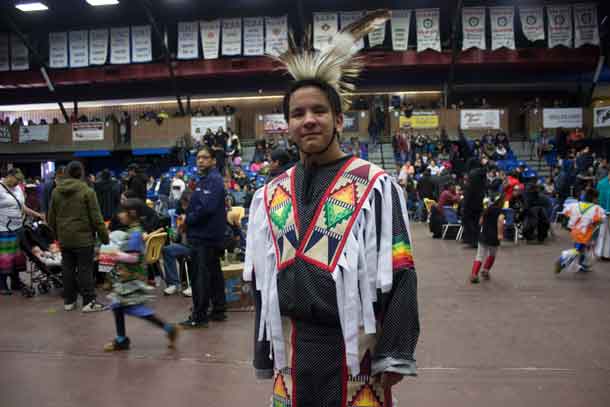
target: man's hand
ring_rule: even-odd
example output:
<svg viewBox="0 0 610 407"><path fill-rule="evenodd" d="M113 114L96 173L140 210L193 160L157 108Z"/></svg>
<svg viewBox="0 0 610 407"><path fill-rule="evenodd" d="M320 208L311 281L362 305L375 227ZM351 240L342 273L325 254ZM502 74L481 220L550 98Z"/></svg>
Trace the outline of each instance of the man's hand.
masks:
<svg viewBox="0 0 610 407"><path fill-rule="evenodd" d="M383 389L389 389L398 383L403 379L403 375L398 373L392 372L382 372L378 377L379 382Z"/></svg>

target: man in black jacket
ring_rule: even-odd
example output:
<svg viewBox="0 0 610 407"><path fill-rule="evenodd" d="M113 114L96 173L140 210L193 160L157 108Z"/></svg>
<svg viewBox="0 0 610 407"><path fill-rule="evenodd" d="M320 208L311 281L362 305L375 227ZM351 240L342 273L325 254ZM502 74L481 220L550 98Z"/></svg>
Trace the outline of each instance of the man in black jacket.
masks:
<svg viewBox="0 0 610 407"><path fill-rule="evenodd" d="M120 185L115 181L111 177L110 171L108 169L104 169L101 173L99 181L95 183L94 187L103 217L106 221L111 219L117 211L120 204Z"/></svg>
<svg viewBox="0 0 610 407"><path fill-rule="evenodd" d="M49 210L52 193L56 186L59 179L60 179L64 176L66 167L64 166L59 166L49 181L44 184L42 190L41 203L41 211L46 217Z"/></svg>
<svg viewBox="0 0 610 407"><path fill-rule="evenodd" d="M462 222L464 226L463 242L472 248L477 248L478 244L478 240L479 220L483 210L483 201L486 189L486 168L488 161L486 157L482 157L480 162L471 161L470 165L471 169L468 174L468 179L464 191L463 214L463 218Z"/></svg>
<svg viewBox="0 0 610 407"><path fill-rule="evenodd" d="M128 166L128 179L127 183L128 189L135 192L137 198L142 200L142 202L146 202L147 189L146 185L147 181L146 177L141 173L139 168L137 164L133 163Z"/></svg>

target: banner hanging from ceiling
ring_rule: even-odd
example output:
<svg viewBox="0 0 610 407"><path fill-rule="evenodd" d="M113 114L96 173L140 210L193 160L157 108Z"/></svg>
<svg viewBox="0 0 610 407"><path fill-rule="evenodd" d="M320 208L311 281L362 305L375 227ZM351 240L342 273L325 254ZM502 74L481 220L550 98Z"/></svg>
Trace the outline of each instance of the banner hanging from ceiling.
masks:
<svg viewBox="0 0 610 407"><path fill-rule="evenodd" d="M148 62L152 62L152 52L151 29L151 25L144 25L140 26L131 26L132 52L132 62L139 63Z"/></svg>
<svg viewBox="0 0 610 407"><path fill-rule="evenodd" d="M323 13L313 13L313 45L314 49L321 50L325 49L329 45L331 40L338 32L338 17L337 13L330 13L327 12Z"/></svg>
<svg viewBox="0 0 610 407"><path fill-rule="evenodd" d="M130 49L130 31L129 27L121 27L119 28L112 28L110 32L110 46L111 50L110 55L110 64L128 64L131 62Z"/></svg>
<svg viewBox="0 0 610 407"><path fill-rule="evenodd" d="M195 59L199 58L199 24L196 20L192 22L178 22L178 59Z"/></svg>
<svg viewBox="0 0 610 407"><path fill-rule="evenodd" d="M462 50L466 50L472 48L476 48L484 50L486 49L485 33L485 7L464 7L462 11L463 42L462 46Z"/></svg>
<svg viewBox="0 0 610 407"><path fill-rule="evenodd" d="M89 35L89 61L90 65L102 65L106 64L108 58L108 54L109 32L107 29L96 29L94 30L90 30Z"/></svg>
<svg viewBox="0 0 610 407"><path fill-rule="evenodd" d="M77 68L89 66L89 34L87 30L69 31L69 64L71 68Z"/></svg>
<svg viewBox="0 0 610 407"><path fill-rule="evenodd" d="M465 109L460 111L460 128L464 130L500 129L500 110L494 109Z"/></svg>
<svg viewBox="0 0 610 407"><path fill-rule="evenodd" d="M244 56L259 56L264 54L264 19L261 17L243 18Z"/></svg>
<svg viewBox="0 0 610 407"><path fill-rule="evenodd" d="M265 37L266 43L265 50L267 54L276 56L285 52L288 48L288 25L287 16L282 16L278 17L265 17L266 39Z"/></svg>
<svg viewBox="0 0 610 407"><path fill-rule="evenodd" d="M11 70L15 71L28 70L29 68L29 51L25 45L17 35L11 34L10 40L11 52Z"/></svg>
<svg viewBox="0 0 610 407"><path fill-rule="evenodd" d="M104 122L83 122L81 123L72 123L72 138L74 142L99 141L104 141Z"/></svg>
<svg viewBox="0 0 610 407"><path fill-rule="evenodd" d="M599 35L597 11L597 4L576 4L573 6L574 12L574 22L575 28L574 37L575 47L579 47L586 44L599 45Z"/></svg>
<svg viewBox="0 0 610 407"><path fill-rule="evenodd" d="M364 15L364 11L359 10L357 11L345 11L339 13L340 21L340 28L342 29L346 27L350 24L357 20ZM364 39L361 39L357 42L356 42L353 48L359 50L364 49Z"/></svg>
<svg viewBox="0 0 610 407"><path fill-rule="evenodd" d="M572 47L572 21L571 6L567 5L563 5L561 6L547 6L548 28L548 47L553 48L560 45L567 47Z"/></svg>
<svg viewBox="0 0 610 407"><path fill-rule="evenodd" d="M418 9L416 12L417 36L417 53L427 49L431 49L440 52L441 50L441 46L439 24L439 9Z"/></svg>
<svg viewBox="0 0 610 407"><path fill-rule="evenodd" d="M581 128L583 125L583 108L547 108L543 110L543 128Z"/></svg>
<svg viewBox="0 0 610 407"><path fill-rule="evenodd" d="M598 107L594 108L594 112L593 123L595 128L602 127L610 127L610 106L605 106L603 107Z"/></svg>
<svg viewBox="0 0 610 407"><path fill-rule="evenodd" d="M368 34L369 47L374 47L379 46L383 44L385 40L386 30L386 21L376 27L373 31Z"/></svg>
<svg viewBox="0 0 610 407"><path fill-rule="evenodd" d="M53 32L49 34L49 68L66 68L68 65L68 37L67 32Z"/></svg>
<svg viewBox="0 0 610 407"><path fill-rule="evenodd" d="M0 72L8 71L10 70L9 45L9 35L4 33L0 33Z"/></svg>
<svg viewBox="0 0 610 407"><path fill-rule="evenodd" d="M19 126L19 143L44 142L48 142L49 132L49 125L33 125L31 126Z"/></svg>
<svg viewBox="0 0 610 407"><path fill-rule="evenodd" d="M520 7L519 11L522 29L523 33L528 40L534 42L532 41L544 40L545 38L543 11L543 7Z"/></svg>
<svg viewBox="0 0 610 407"><path fill-rule="evenodd" d="M392 10L391 24L392 46L393 50L398 51L406 51L408 48L410 26L411 10Z"/></svg>
<svg viewBox="0 0 610 407"><path fill-rule="evenodd" d="M515 49L514 28L514 7L489 7L492 35L492 51L504 47L513 50Z"/></svg>
<svg viewBox="0 0 610 407"><path fill-rule="evenodd" d="M222 55L231 56L242 55L242 23L241 18L235 18L233 19L222 19Z"/></svg>
<svg viewBox="0 0 610 407"><path fill-rule="evenodd" d="M220 20L213 20L211 21L201 21L200 24L201 33L201 37L203 52L204 59L216 59L219 57L220 37Z"/></svg>

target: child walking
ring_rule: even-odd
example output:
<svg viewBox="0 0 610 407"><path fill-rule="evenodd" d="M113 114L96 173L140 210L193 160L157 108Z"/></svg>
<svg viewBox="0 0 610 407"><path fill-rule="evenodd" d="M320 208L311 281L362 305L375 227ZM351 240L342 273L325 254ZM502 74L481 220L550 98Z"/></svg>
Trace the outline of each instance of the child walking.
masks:
<svg viewBox="0 0 610 407"><path fill-rule="evenodd" d="M578 258L576 271L586 272L591 271L591 265L587 263L587 251L591 249L595 230L605 220L606 216L604 209L596 204L598 196L598 191L592 188L588 188L585 192L582 201L572 203L565 205L562 215L569 217L568 226L574 245L574 249L564 251L556 263L555 272L558 273L565 270Z"/></svg>
<svg viewBox="0 0 610 407"><path fill-rule="evenodd" d="M144 248L143 231L139 223L144 203L138 198L128 198L122 204L118 216L121 223L128 226L128 236L117 255L117 264L112 276L112 290L108 298L112 300L111 307L114 316L116 328L116 338L104 346L104 351L109 352L126 350L130 349L130 339L126 336L125 319L126 314L144 319L164 331L169 341L169 347L174 348L178 333L176 325L165 322L156 316L153 310L144 304L154 297L152 293L153 289L145 283L147 275L146 270L143 264Z"/></svg>
<svg viewBox="0 0 610 407"><path fill-rule="evenodd" d="M478 243L478 247L470 278L470 281L473 285L479 283L479 270L483 267L481 274L484 280L490 280L490 270L494 263L498 248L503 239L504 223L504 216L502 210L504 203L504 199L503 194L495 194L492 198L488 208L484 211L480 219L479 223L481 227Z"/></svg>

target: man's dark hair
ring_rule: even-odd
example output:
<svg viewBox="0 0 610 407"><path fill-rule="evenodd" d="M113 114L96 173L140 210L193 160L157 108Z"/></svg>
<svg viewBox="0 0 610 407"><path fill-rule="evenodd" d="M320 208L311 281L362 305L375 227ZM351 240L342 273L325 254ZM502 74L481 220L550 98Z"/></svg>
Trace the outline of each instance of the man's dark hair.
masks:
<svg viewBox="0 0 610 407"><path fill-rule="evenodd" d="M598 197L598 195L599 195L597 190L593 188L587 188L585 191L584 197L584 201L587 202L591 203L595 201Z"/></svg>
<svg viewBox="0 0 610 407"><path fill-rule="evenodd" d="M332 111L335 116L337 116L342 113L341 99L337 91L327 83L316 79L306 79L304 80L298 81L291 85L291 86L285 94L283 100L283 112L285 120L289 121L290 100L291 95L296 91L304 87L315 87L321 90L326 96L329 102Z"/></svg>
<svg viewBox="0 0 610 407"><path fill-rule="evenodd" d="M64 165L60 165L62 166L57 167L55 174L56 177L65 175L66 171L66 166Z"/></svg>
<svg viewBox="0 0 610 407"><path fill-rule="evenodd" d="M123 194L123 196L127 199L138 199L138 196L136 192L128 189Z"/></svg>
<svg viewBox="0 0 610 407"><path fill-rule="evenodd" d="M67 174L72 178L77 179L81 179L83 178L84 170L82 163L78 161L71 161L67 166Z"/></svg>
<svg viewBox="0 0 610 407"><path fill-rule="evenodd" d="M208 153L212 158L215 158L215 156L214 152L212 148L206 145L202 145L197 152L197 156L201 151L204 151Z"/></svg>
<svg viewBox="0 0 610 407"><path fill-rule="evenodd" d="M100 178L105 181L107 181L111 179L111 174L109 169L105 169L101 171Z"/></svg>
<svg viewBox="0 0 610 407"><path fill-rule="evenodd" d="M144 204L141 199L137 198L128 198L122 202L120 207L120 211L124 211L128 212L131 211L135 211L137 217L139 218L143 216L144 208Z"/></svg>

